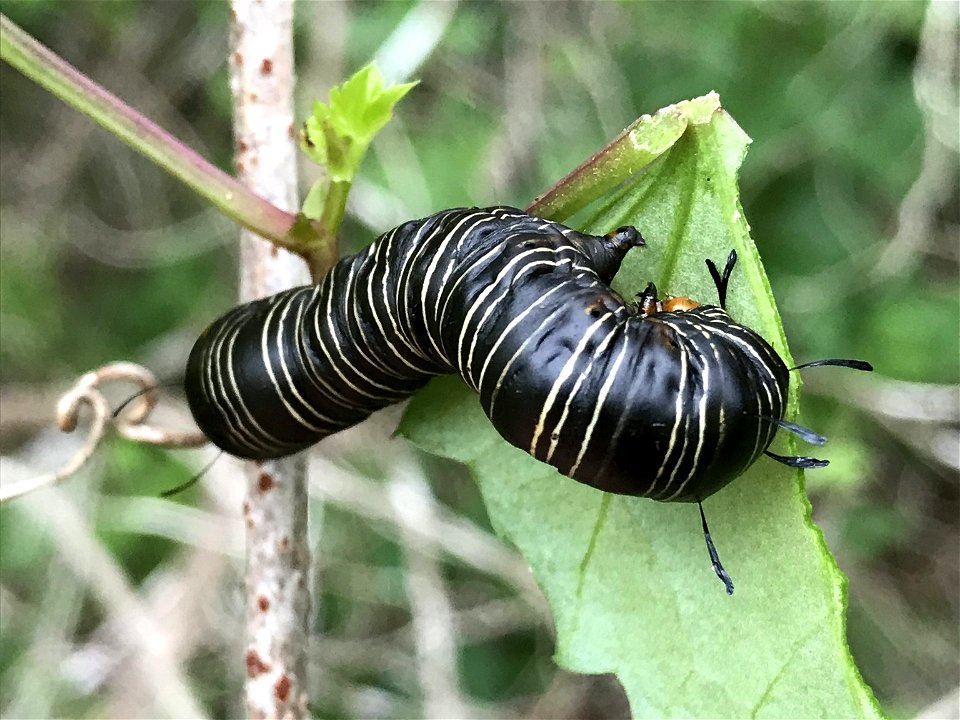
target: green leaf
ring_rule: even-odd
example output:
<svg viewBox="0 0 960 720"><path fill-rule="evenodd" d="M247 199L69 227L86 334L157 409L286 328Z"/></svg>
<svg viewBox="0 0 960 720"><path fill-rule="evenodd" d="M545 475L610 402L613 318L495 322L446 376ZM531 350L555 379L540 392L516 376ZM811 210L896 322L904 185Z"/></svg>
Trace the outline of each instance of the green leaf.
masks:
<svg viewBox="0 0 960 720"><path fill-rule="evenodd" d="M528 210L539 217L563 221L634 176L672 147L691 122L705 122L713 113L721 111L719 97L715 92L691 101L685 101L663 108L653 115L644 115L637 119L616 138L535 201Z"/></svg>
<svg viewBox="0 0 960 720"><path fill-rule="evenodd" d="M301 136L301 147L312 160L326 167L329 177L335 182L350 182L355 175L370 142L392 117L393 107L416 83L400 84L385 88L383 76L373 62L362 68L342 84L331 89L329 104L315 101L312 116L306 121Z"/></svg>
<svg viewBox="0 0 960 720"><path fill-rule="evenodd" d="M330 183L326 178L322 178L315 182L308 192L303 202L301 210L302 214L308 218L317 220L321 218L329 192Z"/></svg>
<svg viewBox="0 0 960 720"><path fill-rule="evenodd" d="M575 672L615 672L625 688L635 717L877 717L880 710L853 663L845 641L846 584L811 517L800 474L764 459L704 504L713 537L737 590L729 598L711 570L695 507L605 494L569 479L502 441L482 412L477 399L457 378L445 377L434 381L410 404L400 431L426 450L467 463L477 479L496 530L521 550L553 609L557 631L557 662ZM601 207L583 229L600 233L626 223L636 224L647 240L647 248L630 253L614 285L629 296L654 280L661 291L715 302L715 290L703 262L708 256L721 264L732 247L741 257L731 281L729 308L733 317L761 332L789 360L782 328L737 196L737 175L749 138L719 106L714 95L676 106L687 120L685 130L640 174L635 175Z"/></svg>

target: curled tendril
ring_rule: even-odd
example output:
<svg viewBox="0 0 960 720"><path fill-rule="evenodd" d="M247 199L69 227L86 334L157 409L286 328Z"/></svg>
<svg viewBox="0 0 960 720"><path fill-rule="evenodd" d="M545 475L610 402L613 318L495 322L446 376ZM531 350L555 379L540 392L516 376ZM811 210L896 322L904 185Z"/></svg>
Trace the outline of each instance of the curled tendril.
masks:
<svg viewBox="0 0 960 720"><path fill-rule="evenodd" d="M86 407L93 411L93 418L86 440L69 461L56 471L0 487L0 503L44 487L57 484L78 471L95 452L109 425L113 425L121 436L134 441L164 447L183 448L200 447L208 441L200 431L178 431L159 428L145 422L159 400L157 379L148 369L130 362L114 362L84 374L59 400L57 406L57 425L63 432L71 432L76 429L82 409ZM112 417L109 404L101 392L101 385L116 381L131 382L140 387L140 393L116 417Z"/></svg>

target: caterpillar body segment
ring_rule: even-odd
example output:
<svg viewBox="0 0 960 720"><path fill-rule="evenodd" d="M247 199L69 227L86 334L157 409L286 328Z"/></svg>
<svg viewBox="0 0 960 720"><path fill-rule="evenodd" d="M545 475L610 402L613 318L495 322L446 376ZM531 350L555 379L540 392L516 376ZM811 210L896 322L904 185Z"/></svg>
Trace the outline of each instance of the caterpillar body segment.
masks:
<svg viewBox="0 0 960 720"><path fill-rule="evenodd" d="M669 501L697 501L711 495L751 465L769 446L786 407L787 369L777 353L758 335L715 306L659 301L651 284L639 302L627 303L608 286L627 251L644 243L635 228L621 228L605 236L590 236L508 207L450 209L390 230L361 253L341 260L321 282L240 306L216 321L198 340L188 360L185 386L191 409L202 430L228 454L260 460L295 453L420 389L435 374L456 373L479 394L484 410L504 439L569 476L605 491Z"/></svg>

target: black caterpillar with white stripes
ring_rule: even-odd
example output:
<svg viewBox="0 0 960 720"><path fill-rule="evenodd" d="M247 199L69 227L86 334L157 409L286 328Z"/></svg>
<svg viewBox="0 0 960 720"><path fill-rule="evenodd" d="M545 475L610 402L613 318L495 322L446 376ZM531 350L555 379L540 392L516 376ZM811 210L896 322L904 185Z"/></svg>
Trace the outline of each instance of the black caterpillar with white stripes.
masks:
<svg viewBox="0 0 960 720"><path fill-rule="evenodd" d="M409 396L437 374L457 373L479 394L483 409L503 438L568 476L605 491L666 501L698 502L718 491L765 453L780 425L816 440L815 435L784 421L789 371L774 349L755 332L735 322L722 307L735 256L732 252L722 276L708 260L720 297L719 306L701 305L687 298L659 299L653 284L629 303L608 287L627 251L645 243L634 227L622 227L604 236L587 235L508 207L448 210L396 227L357 255L342 259L318 285L296 288L233 309L205 331L189 356L185 384L188 401L199 427L226 453L254 460L281 457L305 449L330 434L358 423L372 412ZM812 467L823 461L772 456L793 466Z"/></svg>

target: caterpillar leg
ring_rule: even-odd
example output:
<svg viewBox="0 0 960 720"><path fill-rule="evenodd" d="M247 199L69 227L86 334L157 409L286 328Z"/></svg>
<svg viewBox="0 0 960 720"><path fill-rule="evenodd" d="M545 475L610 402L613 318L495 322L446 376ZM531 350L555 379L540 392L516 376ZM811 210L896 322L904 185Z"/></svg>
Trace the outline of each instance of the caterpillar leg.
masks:
<svg viewBox="0 0 960 720"><path fill-rule="evenodd" d="M792 367L791 371L823 366L834 366L845 367L861 371L872 371L873 367L869 362L852 359L841 359L832 358L808 362ZM828 461L806 456L782 456L765 450L766 456L791 468L812 469L826 467L829 463ZM826 438L815 433L808 429L793 423L781 419L775 421L777 425L797 435L806 442L820 446L826 442Z"/></svg>
<svg viewBox="0 0 960 720"><path fill-rule="evenodd" d="M710 534L701 501L697 500L701 520L702 528L712 566L717 576L724 584L727 594L732 595L734 591L734 583L720 561L719 556Z"/></svg>
<svg viewBox="0 0 960 720"><path fill-rule="evenodd" d="M784 456L778 455L769 451L763 453L774 460L792 468L811 469L823 468L829 465L829 461L806 456Z"/></svg>

